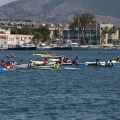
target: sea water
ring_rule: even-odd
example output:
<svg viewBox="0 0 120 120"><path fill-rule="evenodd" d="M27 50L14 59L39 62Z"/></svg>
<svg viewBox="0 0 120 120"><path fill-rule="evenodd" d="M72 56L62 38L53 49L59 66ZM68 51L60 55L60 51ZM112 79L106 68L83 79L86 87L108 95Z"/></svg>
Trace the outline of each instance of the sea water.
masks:
<svg viewBox="0 0 120 120"><path fill-rule="evenodd" d="M73 66L68 66L62 67L58 70L52 69L19 69L19 68L14 71L7 73L1 73L0 76L0 119L3 120L68 120L119 120L120 118L120 68L104 67L83 67L77 66L71 65ZM46 51L49 53L53 52L57 54L65 56L72 60L74 57L78 56L80 62L83 63L87 61L95 61L97 58L100 61L107 61L111 59L113 60L120 55L120 50L101 50L97 49L95 50L80 50L74 51L76 50L64 51ZM9 54L14 53L19 58L15 58L16 61L22 63L28 63L30 59L36 60L43 59L37 56L31 55L33 54L40 53L44 53L45 51L38 50L32 51L10 51L4 50L0 52L0 57L2 61L4 55L8 53ZM101 56L99 56L98 52L101 52ZM14 59L12 58L6 60L10 60ZM67 67L67 69L63 68Z"/></svg>

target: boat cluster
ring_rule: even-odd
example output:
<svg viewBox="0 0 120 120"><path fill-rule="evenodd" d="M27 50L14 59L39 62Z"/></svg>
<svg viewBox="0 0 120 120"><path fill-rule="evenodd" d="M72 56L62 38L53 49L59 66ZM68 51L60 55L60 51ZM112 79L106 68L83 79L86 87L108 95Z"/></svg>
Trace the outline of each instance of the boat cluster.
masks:
<svg viewBox="0 0 120 120"><path fill-rule="evenodd" d="M66 57L62 55L59 55L51 53L51 54L46 53L42 53L40 54L33 54L33 56L40 56L40 57L45 59L43 60L31 60L26 64L15 65L16 68L53 68L57 69L62 66L71 65L69 66L73 65L76 66L74 65L81 66L108 66L106 67L110 66L108 67L116 66L117 63L120 63L120 57L119 57L115 60L110 60L106 62L104 60L103 62L98 60L97 58L95 62L91 62L91 61L89 62L81 63L78 58L77 56L72 60L70 60Z"/></svg>
<svg viewBox="0 0 120 120"><path fill-rule="evenodd" d="M0 70L0 72L7 72L15 70L15 65L17 64L15 60L11 61L10 62L10 58L17 58L17 55L16 57L13 53L10 55L6 54L3 58L0 64L1 65ZM6 59L8 60L5 60Z"/></svg>
<svg viewBox="0 0 120 120"><path fill-rule="evenodd" d="M46 53L37 54L33 54L33 56L38 56L42 58L44 58L44 60L32 60L32 59L25 64L21 64L21 60L17 62L15 60L11 61L10 62L10 58L15 58L18 56L16 56L12 53L11 55L5 54L7 55L3 57L8 59L7 60L6 62L4 58L1 62L1 65L0 72L6 71L9 72L7 71L12 71L16 69L17 68L52 68L57 69L61 67L61 66L70 65L85 66L107 66L111 67L116 66L114 67L118 66L115 64L120 63L120 59L119 55L116 59L117 60L110 60L106 62L102 62L97 59L96 60L95 62L91 62L91 61L89 62L81 63L78 58L77 56L72 60L70 60L66 57L62 55L58 55L53 53L50 54Z"/></svg>

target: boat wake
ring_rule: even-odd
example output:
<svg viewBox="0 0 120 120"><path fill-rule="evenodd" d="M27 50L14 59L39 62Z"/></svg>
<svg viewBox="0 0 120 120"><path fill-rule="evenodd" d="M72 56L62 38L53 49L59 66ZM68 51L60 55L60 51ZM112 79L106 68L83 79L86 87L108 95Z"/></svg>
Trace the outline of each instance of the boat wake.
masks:
<svg viewBox="0 0 120 120"><path fill-rule="evenodd" d="M77 68L69 67L64 67L64 69L73 70L77 70L81 68Z"/></svg>

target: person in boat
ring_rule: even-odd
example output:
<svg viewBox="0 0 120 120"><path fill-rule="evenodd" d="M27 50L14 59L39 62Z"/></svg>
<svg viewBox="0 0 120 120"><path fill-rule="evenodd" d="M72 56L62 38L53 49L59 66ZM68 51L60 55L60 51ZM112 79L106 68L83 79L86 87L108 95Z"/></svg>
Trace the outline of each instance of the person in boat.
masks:
<svg viewBox="0 0 120 120"><path fill-rule="evenodd" d="M6 66L6 61L3 59L1 63L1 67L5 68Z"/></svg>
<svg viewBox="0 0 120 120"><path fill-rule="evenodd" d="M14 70L14 67L11 62L7 62L7 64L6 69L9 70Z"/></svg>
<svg viewBox="0 0 120 120"><path fill-rule="evenodd" d="M77 55L73 60L72 63L74 64L78 64L79 63Z"/></svg>
<svg viewBox="0 0 120 120"><path fill-rule="evenodd" d="M9 56L11 57L15 57L13 53Z"/></svg>
<svg viewBox="0 0 120 120"><path fill-rule="evenodd" d="M64 63L69 63L69 61L67 57L64 61Z"/></svg>
<svg viewBox="0 0 120 120"><path fill-rule="evenodd" d="M10 57L7 53L5 57L7 58L11 58Z"/></svg>
<svg viewBox="0 0 120 120"><path fill-rule="evenodd" d="M14 64L13 66L12 62L10 62L10 70L14 70Z"/></svg>
<svg viewBox="0 0 120 120"><path fill-rule="evenodd" d="M7 62L6 69L9 70L10 70L10 62Z"/></svg>
<svg viewBox="0 0 120 120"><path fill-rule="evenodd" d="M98 59L96 59L95 67L96 66L100 66L100 63Z"/></svg>
<svg viewBox="0 0 120 120"><path fill-rule="evenodd" d="M109 61L108 65L111 66L113 66L113 64L112 60L109 60Z"/></svg>
<svg viewBox="0 0 120 120"><path fill-rule="evenodd" d="M120 62L120 58L119 55L116 59L117 62Z"/></svg>
<svg viewBox="0 0 120 120"><path fill-rule="evenodd" d="M34 67L35 64L34 63L31 59L28 64L29 69L30 68Z"/></svg>
<svg viewBox="0 0 120 120"><path fill-rule="evenodd" d="M55 64L54 63L54 68L57 69L61 66L60 65L57 60Z"/></svg>
<svg viewBox="0 0 120 120"><path fill-rule="evenodd" d="M45 58L43 62L43 65L47 65L49 63L47 58Z"/></svg>
<svg viewBox="0 0 120 120"><path fill-rule="evenodd" d="M64 61L62 61L62 57L59 57L58 63L60 64Z"/></svg>
<svg viewBox="0 0 120 120"><path fill-rule="evenodd" d="M76 64L77 60L75 57L72 62L74 64Z"/></svg>
<svg viewBox="0 0 120 120"><path fill-rule="evenodd" d="M50 58L48 56L47 61L48 59L48 64L50 62Z"/></svg>
<svg viewBox="0 0 120 120"><path fill-rule="evenodd" d="M98 54L100 57L102 55L100 51Z"/></svg>
<svg viewBox="0 0 120 120"><path fill-rule="evenodd" d="M64 64L66 61L66 57L64 55L63 60Z"/></svg>
<svg viewBox="0 0 120 120"><path fill-rule="evenodd" d="M69 62L68 58L64 57L63 60L64 63L69 63L70 61Z"/></svg>
<svg viewBox="0 0 120 120"><path fill-rule="evenodd" d="M14 67L17 63L14 59L12 63L14 65Z"/></svg>

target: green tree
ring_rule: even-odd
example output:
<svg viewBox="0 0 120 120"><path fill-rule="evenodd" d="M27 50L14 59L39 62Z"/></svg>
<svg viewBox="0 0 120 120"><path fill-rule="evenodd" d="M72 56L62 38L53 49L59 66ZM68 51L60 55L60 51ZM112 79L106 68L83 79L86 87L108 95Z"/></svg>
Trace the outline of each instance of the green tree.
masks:
<svg viewBox="0 0 120 120"><path fill-rule="evenodd" d="M43 41L47 41L45 40L50 39L50 31L47 26L42 26L38 28L38 32L42 34L43 38Z"/></svg>
<svg viewBox="0 0 120 120"><path fill-rule="evenodd" d="M38 43L40 42L40 40L43 42L50 38L50 31L47 26L42 26L38 28L33 28L30 26L25 26L21 28L15 28L11 29L11 34L21 34L30 35L34 35L35 42Z"/></svg>
<svg viewBox="0 0 120 120"><path fill-rule="evenodd" d="M70 25L70 29L77 29L75 28L80 29L82 30L86 28L84 27L88 24L95 24L95 19L94 15L88 14L90 13L84 13L86 14L82 14L80 15L76 14L73 18L73 21Z"/></svg>
<svg viewBox="0 0 120 120"><path fill-rule="evenodd" d="M11 34L21 34L30 35L31 33L31 31L32 27L27 25L25 26L24 26L21 28L12 28L11 30Z"/></svg>
<svg viewBox="0 0 120 120"><path fill-rule="evenodd" d="M35 32L34 35L34 40L36 41L33 41L37 44L42 41L43 41L43 37L42 34L41 34L37 32Z"/></svg>

